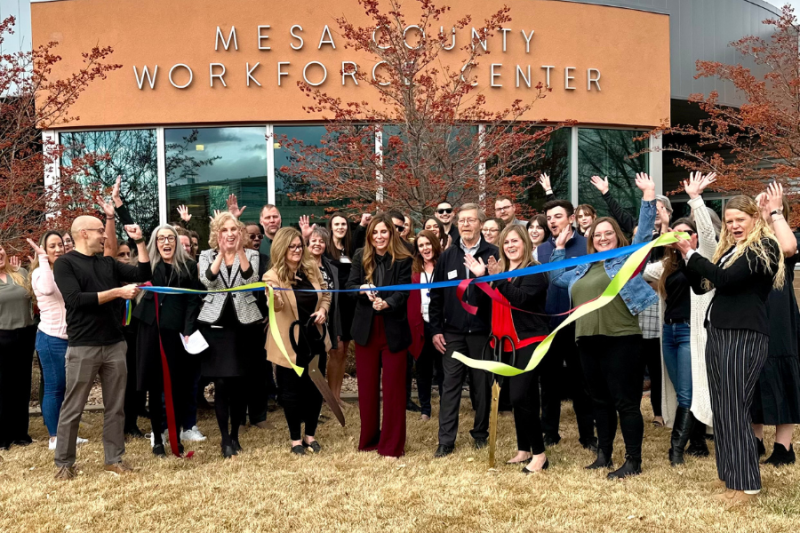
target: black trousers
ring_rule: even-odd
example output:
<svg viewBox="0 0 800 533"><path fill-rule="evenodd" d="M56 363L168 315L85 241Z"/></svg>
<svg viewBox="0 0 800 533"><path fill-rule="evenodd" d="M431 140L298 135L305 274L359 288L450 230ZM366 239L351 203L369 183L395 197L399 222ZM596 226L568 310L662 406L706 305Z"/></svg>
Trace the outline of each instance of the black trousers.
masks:
<svg viewBox="0 0 800 533"><path fill-rule="evenodd" d="M303 376L297 376L296 372L291 368L276 365L277 384L280 392L282 405L290 434L290 439L294 441L301 440L303 433L301 425L305 422L305 435L313 437L316 431L323 401L323 397L309 376L307 369L303 372ZM321 373L325 376L326 358L320 357L319 364Z"/></svg>
<svg viewBox="0 0 800 533"><path fill-rule="evenodd" d="M661 338L653 339L642 339L642 351L644 358L644 362L647 367L651 382L650 395L650 400L654 416L662 416L661 405L662 371L661 352Z"/></svg>
<svg viewBox="0 0 800 533"><path fill-rule="evenodd" d="M442 354L434 347L429 325L425 323L425 343L419 356L416 361L418 394L421 410L421 414L430 416L432 412L431 400L434 375L436 378L436 384L441 398L442 392L443 373L442 364ZM408 354L408 359L406 379L406 397L411 399L411 369L414 357Z"/></svg>
<svg viewBox="0 0 800 533"><path fill-rule="evenodd" d="M446 351L442 359L444 375L440 407L438 440L440 445L454 445L458 428L462 386L467 374L471 375L471 394L475 411L475 418L471 436L475 439L488 439L489 418L491 395L491 374L482 370L470 368L451 357L456 351L473 359L482 359L482 351L489 334L462 334L446 332L444 335L446 343Z"/></svg>
<svg viewBox="0 0 800 533"><path fill-rule="evenodd" d="M555 441L560 440L559 430L562 399L571 398L578 425L579 437L582 442L587 442L594 437L594 414L579 356L579 351L575 341L575 325L569 325L557 334L547 354L539 365L541 382L541 400L542 408L541 424L544 434Z"/></svg>
<svg viewBox="0 0 800 533"><path fill-rule="evenodd" d="M644 427L641 410L643 363L641 356L641 335L635 335L615 337L598 335L582 337L578 340L581 364L594 408L598 437L598 447L610 458L617 427L617 413L625 444L626 456L640 460Z"/></svg>
<svg viewBox="0 0 800 533"><path fill-rule="evenodd" d="M124 427L126 432L130 432L137 428L139 414L143 412L146 404L146 391L139 391L137 387L137 341L139 320L133 319L130 325L123 328L123 332L127 345L126 357L127 375L126 388L124 404L124 412L125 420ZM153 404L160 410L161 400Z"/></svg>
<svg viewBox="0 0 800 533"><path fill-rule="evenodd" d="M29 418L29 406L31 391L32 367L36 333L36 325L13 330L0 330L0 447L4 447L16 440L25 440L29 438L28 432Z"/></svg>
<svg viewBox="0 0 800 533"><path fill-rule="evenodd" d="M244 375L247 401L247 407L250 423L254 425L267 419L268 406L269 384L271 380L272 367L270 362L266 360L266 352L264 347L266 342L266 334L262 331L261 335L256 335L251 346L247 351L245 363L246 371Z"/></svg>
<svg viewBox="0 0 800 533"><path fill-rule="evenodd" d="M532 371L508 378L504 378L506 383L502 390L509 389L517 437L518 451L528 451L535 455L544 453L545 449L539 415L539 393L538 388L539 372L538 367ZM517 350L515 367L524 369L527 365L538 343Z"/></svg>

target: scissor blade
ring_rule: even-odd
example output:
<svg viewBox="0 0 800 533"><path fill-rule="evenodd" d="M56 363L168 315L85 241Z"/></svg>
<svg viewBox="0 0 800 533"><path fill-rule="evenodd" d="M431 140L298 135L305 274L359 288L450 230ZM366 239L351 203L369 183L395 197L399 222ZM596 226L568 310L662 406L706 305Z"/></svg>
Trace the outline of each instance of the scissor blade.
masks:
<svg viewBox="0 0 800 533"><path fill-rule="evenodd" d="M316 355L311 361L307 368L309 376L322 395L332 412L343 427L345 426L345 417L336 399L327 382L320 371L318 362L320 356Z"/></svg>
<svg viewBox="0 0 800 533"><path fill-rule="evenodd" d="M495 468L495 457L497 434L497 429L499 405L499 400L501 388L499 383L495 381L492 387L492 394L490 415L489 424L489 468Z"/></svg>

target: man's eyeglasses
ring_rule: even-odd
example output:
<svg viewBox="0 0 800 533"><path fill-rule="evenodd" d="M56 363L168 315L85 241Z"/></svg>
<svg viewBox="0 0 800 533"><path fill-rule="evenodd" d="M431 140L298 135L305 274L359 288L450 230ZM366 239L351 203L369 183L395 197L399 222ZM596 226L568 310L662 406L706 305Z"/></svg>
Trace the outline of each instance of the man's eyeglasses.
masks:
<svg viewBox="0 0 800 533"><path fill-rule="evenodd" d="M453 208L439 208L441 209L437 209L437 213L440 214L450 214L453 212Z"/></svg>
<svg viewBox="0 0 800 533"><path fill-rule="evenodd" d="M503 206L497 207L496 206L495 211L501 212L499 211L505 211L512 208L512 206L511 204Z"/></svg>
<svg viewBox="0 0 800 533"><path fill-rule="evenodd" d="M399 225L395 225L396 230L401 233L406 230L405 226Z"/></svg>
<svg viewBox="0 0 800 533"><path fill-rule="evenodd" d="M162 244L166 242L171 244L175 242L176 240L175 236L169 235L171 236L161 236L157 237L157 243Z"/></svg>
<svg viewBox="0 0 800 533"><path fill-rule="evenodd" d="M464 218L458 220L458 225L471 225L475 224L479 222L479 219L475 218Z"/></svg>
<svg viewBox="0 0 800 533"><path fill-rule="evenodd" d="M264 236L261 234L249 234L249 239L252 240L259 240L263 239Z"/></svg>

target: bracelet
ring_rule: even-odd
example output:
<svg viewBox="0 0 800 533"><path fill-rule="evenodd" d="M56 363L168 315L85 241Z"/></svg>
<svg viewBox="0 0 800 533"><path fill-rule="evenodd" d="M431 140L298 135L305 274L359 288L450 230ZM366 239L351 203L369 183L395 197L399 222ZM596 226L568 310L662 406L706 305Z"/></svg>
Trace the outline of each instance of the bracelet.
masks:
<svg viewBox="0 0 800 533"><path fill-rule="evenodd" d="M115 218L115 216L110 216L106 215L106 220L114 220Z"/></svg>
<svg viewBox="0 0 800 533"><path fill-rule="evenodd" d="M145 240L144 238L140 238L138 239L134 239L134 241L136 244L140 244L145 242Z"/></svg>

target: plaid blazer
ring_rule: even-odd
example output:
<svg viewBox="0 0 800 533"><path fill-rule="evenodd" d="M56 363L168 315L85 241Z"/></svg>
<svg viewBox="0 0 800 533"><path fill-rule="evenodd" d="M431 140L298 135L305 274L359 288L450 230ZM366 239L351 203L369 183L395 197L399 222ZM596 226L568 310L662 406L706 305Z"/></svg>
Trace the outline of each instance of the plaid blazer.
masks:
<svg viewBox="0 0 800 533"><path fill-rule="evenodd" d="M209 278L209 268L219 252L213 249L201 252L199 260L199 277L201 282L207 289L212 290L237 287L259 281L259 255L257 251L246 249L245 254L251 266L252 274L249 278L242 278L238 254L236 256L229 275L227 267L223 264L217 276ZM258 307L256 296L251 292L237 292L235 293L220 293L208 294L203 297L203 302L198 321L209 324L215 323L219 318L228 298L233 298L234 307L240 324L251 324L255 322L262 321L264 317Z"/></svg>

